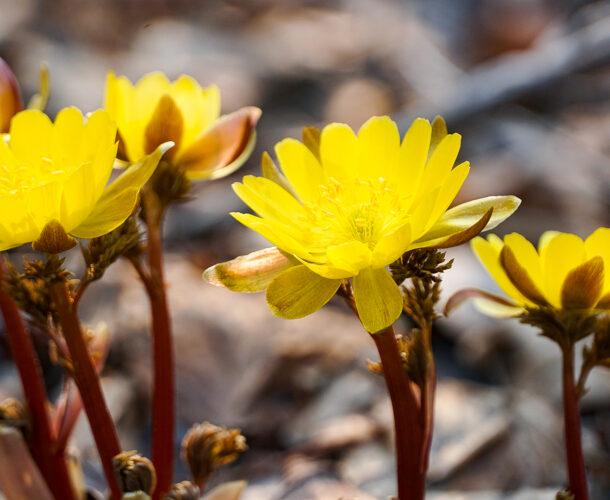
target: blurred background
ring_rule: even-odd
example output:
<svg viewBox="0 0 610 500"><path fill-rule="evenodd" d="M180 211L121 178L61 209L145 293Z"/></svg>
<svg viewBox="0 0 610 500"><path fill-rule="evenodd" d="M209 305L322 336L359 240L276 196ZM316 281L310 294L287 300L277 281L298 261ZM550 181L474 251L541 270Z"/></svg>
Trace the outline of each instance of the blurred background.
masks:
<svg viewBox="0 0 610 500"><path fill-rule="evenodd" d="M248 164L230 178L197 186L197 198L171 210L166 226L167 272L177 355L179 440L195 421L241 427L251 449L212 480L248 479L245 500L385 498L395 492L391 410L382 378L367 372L366 359L377 359L373 343L339 300L304 320L284 321L271 317L262 295L236 294L205 284L200 272L210 265L262 247L266 242L231 219L227 212L245 209L229 185L245 173L259 173L260 155L286 136L300 137L301 127L339 121L358 127L373 114L392 114L404 132L414 117L445 116L450 130L463 134L461 160L469 159L473 168L457 202L495 194L515 194L524 200L520 210L497 230L501 234L518 230L534 242L548 228L587 236L595 227L610 225L610 2L553 0L204 0L0 0L0 55L13 67L27 100L37 89L39 63L49 63L52 85L49 115L70 104L89 111L102 106L105 76L109 69L135 80L147 72L160 69L173 78L186 72L205 84L216 83L221 89L224 113L248 104L262 107L258 145ZM565 483L558 348L515 320L491 320L468 306L436 324L433 340L439 375L435 434L429 476L431 500L551 499ZM81 314L87 323L107 322L113 339L103 384L124 448L148 453L150 385L148 302L129 265L119 261L85 297ZM582 399L584 448L594 499L610 499L610 371L596 370L590 378L590 392ZM456 262L445 276L442 306L449 295L463 287L496 288L466 246L447 252ZM74 436L90 485L104 484L84 418ZM0 398L19 394L19 384L4 338L0 333ZM59 390L60 371L49 363L44 337L37 340L51 392ZM77 251L68 256L75 269L82 265ZM186 466L179 464L176 479L187 479Z"/></svg>

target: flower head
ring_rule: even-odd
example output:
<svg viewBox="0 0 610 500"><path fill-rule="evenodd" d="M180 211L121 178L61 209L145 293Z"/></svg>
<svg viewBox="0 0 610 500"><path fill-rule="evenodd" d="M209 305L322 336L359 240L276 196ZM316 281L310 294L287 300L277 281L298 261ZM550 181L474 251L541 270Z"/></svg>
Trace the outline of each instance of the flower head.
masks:
<svg viewBox="0 0 610 500"><path fill-rule="evenodd" d="M132 162L137 161L166 141L171 141L176 144L165 157L182 170L189 179L219 178L232 173L249 157L256 140L255 126L262 112L256 107L246 107L226 116L220 116L220 91L215 85L203 88L191 77L183 75L171 83L163 73L157 72L147 74L134 85L124 76L117 77L111 72L107 76L105 107L118 125L120 143L119 154Z"/></svg>
<svg viewBox="0 0 610 500"><path fill-rule="evenodd" d="M460 136L432 127L427 120L417 119L401 141L396 124L388 117L374 117L364 124L357 135L345 124L330 124L318 134L309 129L304 137L306 144L286 138L274 147L283 175L266 156L263 166L264 177L245 176L242 183L234 183L234 190L259 216L237 213L231 214L240 222L264 236L283 253L264 256L266 264L273 261L281 272L275 276L266 268L263 279L258 274L256 282L265 284L268 304L274 313L284 318L297 318L312 313L326 303L337 291L344 279L353 278L353 293L360 318L368 331L377 332L391 325L402 312L402 294L386 267L409 250L424 247L448 247L467 241L484 229L494 227L517 208L519 201L516 197L491 197L448 209L461 187L469 171L468 161L453 167L460 147ZM235 280L234 266L217 267L205 273L209 280L239 290L245 288L239 279Z"/></svg>
<svg viewBox="0 0 610 500"><path fill-rule="evenodd" d="M13 116L22 109L22 104L19 87L15 77L11 70L4 60L0 57L0 134L8 132L10 121Z"/></svg>
<svg viewBox="0 0 610 500"><path fill-rule="evenodd" d="M116 154L116 126L106 111L99 110L91 114L86 122L79 110L72 107L59 112L54 123L42 112L33 110L22 111L12 118L8 143L0 139L0 204L2 215L0 222L0 250L5 250L32 241L35 249L49 253L58 253L72 247L76 243L68 234L82 238L98 237L116 228L131 214L136 203L140 187L148 180L163 153L170 145L166 144L127 170L107 187Z"/></svg>
<svg viewBox="0 0 610 500"><path fill-rule="evenodd" d="M606 273L604 269L610 269L610 228L599 228L584 241L576 235L551 231L545 232L540 238L537 249L520 234L514 233L505 236L503 240L492 234L486 240L480 237L475 238L471 243L474 251L500 287L510 297L509 301L487 294L479 295L477 302L478 307L488 314L501 316L522 314L525 308L550 307L556 309L610 309L610 273Z"/></svg>

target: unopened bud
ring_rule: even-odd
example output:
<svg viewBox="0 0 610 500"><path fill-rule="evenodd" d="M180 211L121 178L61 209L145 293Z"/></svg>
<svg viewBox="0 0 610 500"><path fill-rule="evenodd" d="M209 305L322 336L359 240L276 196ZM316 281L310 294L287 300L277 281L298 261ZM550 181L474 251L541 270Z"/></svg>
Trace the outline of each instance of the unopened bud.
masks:
<svg viewBox="0 0 610 500"><path fill-rule="evenodd" d="M22 109L22 104L19 87L16 79L10 68L2 58L0 58L0 133L4 133L8 132L11 118Z"/></svg>
<svg viewBox="0 0 610 500"><path fill-rule="evenodd" d="M30 436L31 424L27 409L19 400L12 398L8 398L0 402L0 424L20 430L26 439Z"/></svg>
<svg viewBox="0 0 610 500"><path fill-rule="evenodd" d="M182 455L190 469L195 483L199 485L204 484L215 469L232 462L237 459L240 453L247 449L245 437L241 435L240 429L229 429L216 426L208 422L193 426L184 437L182 444Z"/></svg>
<svg viewBox="0 0 610 500"><path fill-rule="evenodd" d="M122 493L138 492L139 491L149 494L155 489L156 483L156 473L153 465L151 461L134 451L128 451L116 455L113 460L114 473Z"/></svg>
<svg viewBox="0 0 610 500"><path fill-rule="evenodd" d="M183 481L173 485L168 493L164 496L163 500L199 500L201 494L198 486L189 481Z"/></svg>

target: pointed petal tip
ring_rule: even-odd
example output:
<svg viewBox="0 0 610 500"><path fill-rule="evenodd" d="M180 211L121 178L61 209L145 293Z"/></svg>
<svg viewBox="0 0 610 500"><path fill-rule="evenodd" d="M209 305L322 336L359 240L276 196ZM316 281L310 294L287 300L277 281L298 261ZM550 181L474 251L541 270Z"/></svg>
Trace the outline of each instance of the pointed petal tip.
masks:
<svg viewBox="0 0 610 500"><path fill-rule="evenodd" d="M167 141L167 142L162 143L158 148L162 156L166 152L171 148L175 146L175 142L171 141Z"/></svg>
<svg viewBox="0 0 610 500"><path fill-rule="evenodd" d="M203 280L215 286L224 287L224 285L218 278L216 271L216 265L214 265L209 267L203 271L202 276Z"/></svg>
<svg viewBox="0 0 610 500"><path fill-rule="evenodd" d="M443 310L443 315L447 317L466 302L473 300L473 301L480 300L495 304L506 309L507 313L511 311L514 313L509 315L517 315L521 308L519 305L505 298L486 291L474 288L466 288L455 293L448 299Z"/></svg>

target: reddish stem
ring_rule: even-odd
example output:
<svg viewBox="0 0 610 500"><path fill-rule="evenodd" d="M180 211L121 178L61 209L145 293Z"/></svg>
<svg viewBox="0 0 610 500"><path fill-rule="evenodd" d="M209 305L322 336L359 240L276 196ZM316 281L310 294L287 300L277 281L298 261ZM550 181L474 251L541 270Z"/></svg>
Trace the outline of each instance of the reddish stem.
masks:
<svg viewBox="0 0 610 500"><path fill-rule="evenodd" d="M567 463L569 482L569 490L574 496L575 500L588 500L588 494L585 468L582 450L580 414L579 410L578 399L574 378L574 346L572 342L568 345L563 347L563 393L565 436Z"/></svg>
<svg viewBox="0 0 610 500"><path fill-rule="evenodd" d="M175 418L175 374L171 324L164 281L161 225L163 209L156 196L152 191L146 190L143 197L148 237L148 260L150 271L150 279L146 287L151 307L153 363L154 369L153 380L152 439L152 459L157 475L157 486L153 494L153 500L157 500L170 489L173 478Z"/></svg>
<svg viewBox="0 0 610 500"><path fill-rule="evenodd" d="M98 451L104 471L113 499L119 500L122 495L114 474L112 460L121 450L115 428L110 414L106 405L98 376L88 350L70 294L67 284L59 281L52 286L52 293L62 331L72 360L73 377L82 399L83 404Z"/></svg>
<svg viewBox="0 0 610 500"><path fill-rule="evenodd" d="M425 378L422 386L421 401L421 417L423 429L421 463L419 464L424 475L428 469L429 457L433 435L434 415L434 403L436 391L436 384L437 380L435 363L432 351L431 342L431 325L427 322L421 327L421 333L425 348L426 363Z"/></svg>
<svg viewBox="0 0 610 500"><path fill-rule="evenodd" d="M396 461L398 492L398 500L423 500L425 495L425 472L421 469L422 431L419 408L405 372L393 329L391 326L384 331L372 335L379 353L384 375L392 403L395 429Z"/></svg>
<svg viewBox="0 0 610 500"><path fill-rule="evenodd" d="M11 297L2 288L5 271L3 258L0 254L0 306L4 319L8 339L13 358L19 372L24 395L32 418L33 432L31 443L33 455L49 487L55 498L70 500L75 497L63 452L58 454L53 452L53 445L54 439L47 410L47 397L39 364L30 335L26 328L17 306Z"/></svg>

